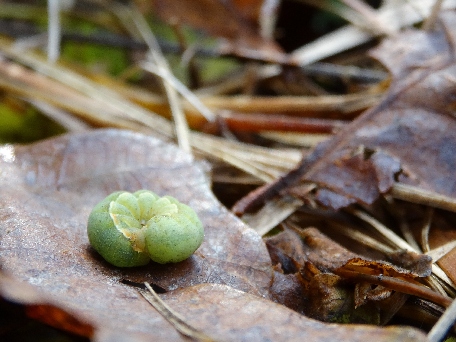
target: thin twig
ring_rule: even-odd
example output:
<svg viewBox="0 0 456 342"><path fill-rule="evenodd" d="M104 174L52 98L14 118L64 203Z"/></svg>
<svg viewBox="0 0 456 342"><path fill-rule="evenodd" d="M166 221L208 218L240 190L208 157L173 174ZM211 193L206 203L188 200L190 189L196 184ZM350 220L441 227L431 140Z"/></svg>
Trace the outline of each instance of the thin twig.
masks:
<svg viewBox="0 0 456 342"><path fill-rule="evenodd" d="M162 78L173 85L174 88L196 109L209 121L215 121L215 114L207 107L203 104L197 96L193 93L181 82L174 76L170 74L165 72L159 68L155 65L149 62L145 62L140 64L143 69L156 75Z"/></svg>
<svg viewBox="0 0 456 342"><path fill-rule="evenodd" d="M453 301L430 331L427 336L430 342L438 342L442 341L448 331L455 322L456 320L456 302L454 299Z"/></svg>
<svg viewBox="0 0 456 342"><path fill-rule="evenodd" d="M236 167L266 182L270 182L299 163L301 154L299 152L292 150L287 151L283 150L274 150L232 141L195 132L192 132L191 139L192 145L197 149L216 158Z"/></svg>
<svg viewBox="0 0 456 342"><path fill-rule="evenodd" d="M225 111L220 114L220 116L225 122L228 128L234 131L248 131L252 132L271 131L288 131L310 133L334 133L345 126L349 122L340 120L299 117L271 114L265 115L261 113L250 113L248 114Z"/></svg>
<svg viewBox="0 0 456 342"><path fill-rule="evenodd" d="M278 11L281 1L282 0L265 0L262 4L260 12L260 16L259 20L260 24L260 34L263 38L268 39L274 39L274 33L277 19L278 15Z"/></svg>
<svg viewBox="0 0 456 342"><path fill-rule="evenodd" d="M421 229L421 249L426 253L430 250L429 241L429 233L433 217L434 212L434 208L430 207L429 206L426 210L425 215L425 220Z"/></svg>
<svg viewBox="0 0 456 342"><path fill-rule="evenodd" d="M252 228L260 235L262 236L268 233L272 229L296 211L304 203L298 199L283 198L276 201L272 201L268 202L261 210L256 213L251 215L249 214L244 214L241 219Z"/></svg>
<svg viewBox="0 0 456 342"><path fill-rule="evenodd" d="M278 177L278 173L272 169L263 166L259 163L255 163L248 159L240 157L234 150L225 148L224 144L219 144L213 139L204 139L208 137L200 135L192 135L192 141L195 148L204 153L212 156L229 164L238 168L243 171L256 177L264 182L269 182Z"/></svg>
<svg viewBox="0 0 456 342"><path fill-rule="evenodd" d="M347 112L347 106L352 108L358 104L366 104L366 99L371 100L369 106L380 101L382 94L377 94L360 93L356 94L317 96L282 96L278 97L268 96L246 96L242 95L228 96L212 96L203 98L202 101L206 106L213 108L219 108L242 112L280 113L295 112L307 112L322 111L326 112L330 111ZM356 109L363 109L359 107Z"/></svg>
<svg viewBox="0 0 456 342"><path fill-rule="evenodd" d="M90 125L71 114L70 113L60 109L47 102L39 100L27 99L30 103L42 112L48 117L58 123L68 131L71 132L82 132L91 129Z"/></svg>
<svg viewBox="0 0 456 342"><path fill-rule="evenodd" d="M388 73L384 71L364 68L359 67L351 65L341 65L329 63L320 62L309 65L302 66L301 68L307 75L316 76L322 75L334 77L348 78L354 80L365 82L379 82L384 80L388 78Z"/></svg>
<svg viewBox="0 0 456 342"><path fill-rule="evenodd" d="M259 132L259 136L284 144L302 147L308 148L316 146L317 144L330 138L332 136L329 134L312 134L296 132L285 132L269 131L265 131L260 133Z"/></svg>
<svg viewBox="0 0 456 342"><path fill-rule="evenodd" d="M394 252L394 249L389 246L366 234L362 232L347 225L342 224L337 222L329 222L328 225L337 229L337 232L352 240L362 244L372 249L380 252L386 254L390 254Z"/></svg>
<svg viewBox="0 0 456 342"><path fill-rule="evenodd" d="M444 296L422 285L414 284L398 278L382 275L376 275L366 274L341 268L334 270L334 273L344 278L350 279L359 282L365 282L383 286L394 290L400 292L423 298L447 308L452 303L452 299L450 297Z"/></svg>
<svg viewBox="0 0 456 342"><path fill-rule="evenodd" d="M47 54L49 62L55 62L59 58L60 52L61 27L60 24L60 0L48 0L48 41Z"/></svg>
<svg viewBox="0 0 456 342"><path fill-rule="evenodd" d="M346 210L359 218L364 221L368 223L380 233L389 241L395 245L398 248L408 251L419 253L420 252L416 250L400 237L373 217L362 211L354 209L348 209ZM445 282L454 289L456 287L454 283L440 267L434 263L432 265L432 272L443 281Z"/></svg>
<svg viewBox="0 0 456 342"><path fill-rule="evenodd" d="M386 201L388 204L387 209L391 213L398 223L399 228L405 240L411 246L417 251L422 252L421 246L419 244L416 240L415 236L407 221L405 217L404 212L397 204L394 198L390 196L385 196Z"/></svg>
<svg viewBox="0 0 456 342"><path fill-rule="evenodd" d="M345 26L313 41L292 52L291 56L293 61L300 65L307 65L360 45L365 43L373 39L374 35L366 30L355 26ZM415 0L410 2L413 6L407 2L403 1L397 1L394 6L389 6L378 10L378 18L394 29L412 25L422 20L422 16L414 10L415 6L425 13L429 13L434 3L434 0ZM456 8L456 0L447 0L443 6L445 9Z"/></svg>
<svg viewBox="0 0 456 342"><path fill-rule="evenodd" d="M350 7L357 12L360 13L370 26L370 30L374 27L377 34L384 34L391 35L393 32L379 17L377 12L371 7L365 3L359 0L340 0L345 4Z"/></svg>
<svg viewBox="0 0 456 342"><path fill-rule="evenodd" d="M431 250L426 253L428 256L432 257L433 262L437 262L440 259L446 255L455 248L456 248L456 241L454 240L453 240L441 246Z"/></svg>
<svg viewBox="0 0 456 342"><path fill-rule="evenodd" d="M397 247L404 250L416 252L416 250L408 244L405 240L400 237L387 227L370 215L363 211L355 209L347 209L347 211L362 220L368 223L379 232L383 236Z"/></svg>
<svg viewBox="0 0 456 342"><path fill-rule="evenodd" d="M167 62L162 53L159 44L145 19L139 10L134 6L132 10L127 7L123 8L130 14L131 18L137 29L148 46L151 57L154 62L165 75L172 75ZM178 94L176 90L165 76L163 80L164 87L167 94L176 129L178 144L184 151L191 152L189 133L189 129L182 107Z"/></svg>
<svg viewBox="0 0 456 342"><path fill-rule="evenodd" d="M394 197L412 203L421 204L454 212L456 212L456 199L431 191L424 190L418 187L413 186L400 183L394 183L389 193Z"/></svg>
<svg viewBox="0 0 456 342"><path fill-rule="evenodd" d="M160 313L179 333L192 339L197 341L206 342L215 341L207 335L201 332L186 322L185 319L171 309L157 294L153 289L148 282L143 282L148 291L138 289L138 292Z"/></svg>

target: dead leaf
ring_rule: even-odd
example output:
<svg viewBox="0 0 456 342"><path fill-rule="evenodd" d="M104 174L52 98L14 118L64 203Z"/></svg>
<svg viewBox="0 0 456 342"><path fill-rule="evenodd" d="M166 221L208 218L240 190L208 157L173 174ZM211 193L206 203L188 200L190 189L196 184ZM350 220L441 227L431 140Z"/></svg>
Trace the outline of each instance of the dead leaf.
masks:
<svg viewBox="0 0 456 342"><path fill-rule="evenodd" d="M175 312L179 312L191 325L218 341L301 341L303 336L314 342L336 339L340 341L361 342L370 337L377 341L426 342L426 336L417 329L408 327L393 327L383 328L372 326L326 324L313 320L275 303L221 284L200 284L195 286L172 291L160 296ZM188 341L181 336L162 318L155 311L145 300L139 300L135 297L128 298L137 305L134 311L122 311L116 314L118 320L111 324L117 328L97 330L91 339L98 341L110 341L117 340L137 342L154 341ZM56 299L37 292L36 288L0 274L0 295L12 302L26 304L33 303L42 307L55 307ZM103 316L114 315L107 307L107 312L99 312ZM113 300L125 300L125 298L113 298ZM61 302L57 305L65 304Z"/></svg>
<svg viewBox="0 0 456 342"><path fill-rule="evenodd" d="M210 0L194 0L190 1L172 0L156 0L152 2L153 4L153 11L163 19L172 22L184 23L198 29L202 29L211 34L226 39L224 46L225 53L256 59L274 61L284 61L285 57L280 48L275 42L262 38L258 33L254 23L251 21L252 17L257 17L257 13L253 13L258 7L258 3L244 4L238 1L234 3L230 1Z"/></svg>
<svg viewBox="0 0 456 342"><path fill-rule="evenodd" d="M355 305L355 309L371 301L381 301L387 299L392 295L393 291L389 289L382 286L378 286L367 283L357 283L355 286L355 293L354 297Z"/></svg>
<svg viewBox="0 0 456 342"><path fill-rule="evenodd" d="M326 326L259 297L267 297L272 274L270 259L260 237L221 207L210 192L204 170L189 157L173 146L153 138L129 132L113 130L102 130L78 135L68 135L27 146L4 146L1 150L1 230L0 255L3 269L14 275L17 286L2 280L1 295L35 308L34 317L66 329L65 322L79 322L90 329L76 331L91 336L90 326L94 328L94 338L98 341L108 341L117 338L134 341L159 340L184 340L131 286L124 284L119 280L150 281L168 290L179 289L162 295L163 299L193 326L213 338L224 340L300 339L304 333L316 341L340 334L340 340L355 341L365 334L378 334L378 339L402 341L407 335L424 341L424 336L411 328L384 329L354 326L346 327ZM122 189L133 191L140 188L150 188L160 194L168 193L189 204L197 211L206 228L206 240L195 255L182 263L165 266L153 264L133 270L117 269L107 264L89 247L85 231L87 218L92 206L111 191ZM42 293L37 297L19 296L22 285ZM206 284L193 286L207 281L226 285Z"/></svg>
<svg viewBox="0 0 456 342"><path fill-rule="evenodd" d="M303 337L307 340L315 342L332 340L343 341L364 341L368 339L379 341L426 341L425 335L411 328L399 327L380 328L366 325L345 325L325 324L308 318L280 305L233 289L223 285L203 284L194 287L171 292L161 295L162 299L176 311L182 313L191 311L193 315L187 316L190 324L214 338L227 341L302 341Z"/></svg>
<svg viewBox="0 0 456 342"><path fill-rule="evenodd" d="M340 277L331 273L321 273L314 276L309 283L308 292L308 305L305 309L306 314L310 317L327 322L352 323L374 324L379 325L381 311L371 302L366 305L361 307L357 307L354 297L355 293L352 288Z"/></svg>
<svg viewBox="0 0 456 342"><path fill-rule="evenodd" d="M258 190L255 194L240 201L232 210L241 213L261 204L278 194L300 196L294 189L308 183L315 183L318 187L314 194L304 193L302 199L313 198L325 206L335 209L345 207L353 203L371 204L383 193L387 192L395 180L456 198L456 179L454 175L456 155L456 121L454 117L455 80L454 75L455 70L456 12L448 12L440 14L440 24L438 30L433 32L409 30L385 41L373 54L391 69L393 79L388 93L380 104L364 113L327 142L319 145L309 157L303 159L299 166L281 179Z"/></svg>
<svg viewBox="0 0 456 342"><path fill-rule="evenodd" d="M301 239L298 233L290 229L284 229L283 231L271 237L265 238L265 241L273 263L275 265L280 263L283 270L287 273L293 273L299 270L299 269L308 259Z"/></svg>
<svg viewBox="0 0 456 342"><path fill-rule="evenodd" d="M29 284L19 281L13 277L7 275L0 270L0 298L1 298L13 303L17 303L25 305L25 311L28 316L52 326L71 332L78 335L89 337L93 336L94 328L88 321L84 321L75 317L70 313L61 309L58 304L38 291L34 287Z"/></svg>
<svg viewBox="0 0 456 342"><path fill-rule="evenodd" d="M319 268L323 272L330 271L342 265L347 260L357 256L356 254L348 250L336 242L332 240L315 228L307 228L299 232L309 261Z"/></svg>
<svg viewBox="0 0 456 342"><path fill-rule="evenodd" d="M395 265L396 265L411 272L414 276L421 277L426 277L431 275L433 259L427 255L415 253L416 252L408 251L401 250L388 255L389 260Z"/></svg>
<svg viewBox="0 0 456 342"><path fill-rule="evenodd" d="M388 263L384 262L371 261L359 258L354 258L347 261L344 265L340 267L341 269L348 270L365 274L374 275L382 277L385 276L399 278L415 284L421 284L416 279L420 276L409 271ZM429 276L431 271L429 266L426 274L420 277Z"/></svg>
<svg viewBox="0 0 456 342"><path fill-rule="evenodd" d="M209 182L203 166L175 147L152 137L119 130L100 130L77 135L67 135L26 146L5 146L0 149L0 260L3 270L36 287L59 302L63 310L75 312L101 330L152 331L157 317L130 286L121 284L119 280L126 279L138 282L148 281L169 290L207 282L224 284L263 297L267 297L272 275L271 262L266 248L260 237L218 203L210 190ZM189 205L197 212L205 228L205 241L192 257L180 263L168 265L151 264L137 269L119 269L108 264L90 248L86 232L86 222L92 207L111 192L118 190L134 191L143 188L150 189L161 195L168 194Z"/></svg>
<svg viewBox="0 0 456 342"><path fill-rule="evenodd" d="M271 296L277 301L299 312L299 308L293 305L299 302L304 304L302 308L307 316L328 322L379 323L385 324L403 304L406 296L396 296L394 300L390 299L393 290L429 299L437 303L447 305L448 299L428 289L423 292L424 286L420 283L420 279L431 274L431 259L425 255L415 255L409 256L406 251L402 254L405 259L412 259L412 269L405 269L381 260L369 260L348 250L323 234L317 229L312 227L300 230L287 228L280 233L265 239L273 262L277 270L286 273L282 275L275 272L274 282L271 288ZM288 298L277 294L278 288L295 300L291 304ZM386 286L380 286L375 282L377 276L380 280L388 278ZM355 283L355 287L351 286L350 282ZM297 294L300 286L301 294ZM361 310L360 307L369 304Z"/></svg>
<svg viewBox="0 0 456 342"><path fill-rule="evenodd" d="M289 308L299 313L303 313L307 305L307 296L304 292L302 286L298 273L292 274L284 274L275 270L274 275L273 283L271 284L270 293L271 299L275 302L284 305Z"/></svg>

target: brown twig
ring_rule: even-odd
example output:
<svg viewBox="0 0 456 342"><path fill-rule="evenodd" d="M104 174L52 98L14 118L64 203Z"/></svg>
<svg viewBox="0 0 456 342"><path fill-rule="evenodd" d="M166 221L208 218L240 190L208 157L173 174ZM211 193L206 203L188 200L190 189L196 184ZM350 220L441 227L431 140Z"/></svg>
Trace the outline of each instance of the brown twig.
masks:
<svg viewBox="0 0 456 342"><path fill-rule="evenodd" d="M308 133L333 133L344 126L347 122L339 120L294 117L292 116L271 114L267 115L260 113L252 113L248 114L242 113L225 112L220 115L224 120L228 128L235 131L248 131L252 132L269 131L290 131Z"/></svg>
<svg viewBox="0 0 456 342"><path fill-rule="evenodd" d="M453 301L438 321L434 326L429 333L427 337L430 342L437 342L442 341L448 331L455 322L456 318L456 301Z"/></svg>
<svg viewBox="0 0 456 342"><path fill-rule="evenodd" d="M210 342L214 340L205 334L201 332L189 324L181 317L168 306L157 294L150 285L149 283L145 282L144 284L148 291L146 291L138 288L138 292L174 327L177 331L185 336L189 337L194 340L204 342Z"/></svg>
<svg viewBox="0 0 456 342"><path fill-rule="evenodd" d="M454 212L456 212L456 199L431 191L424 190L420 188L413 186L400 183L395 183L391 189L390 192L391 195L396 198L413 203L426 205L431 207L438 208Z"/></svg>
<svg viewBox="0 0 456 342"><path fill-rule="evenodd" d="M424 286L415 284L393 277L381 275L371 275L343 269L342 267L333 271L336 274L344 278L357 282L365 282L373 284L380 285L398 292L405 293L425 299L444 307L449 307L452 302L451 298L442 295Z"/></svg>

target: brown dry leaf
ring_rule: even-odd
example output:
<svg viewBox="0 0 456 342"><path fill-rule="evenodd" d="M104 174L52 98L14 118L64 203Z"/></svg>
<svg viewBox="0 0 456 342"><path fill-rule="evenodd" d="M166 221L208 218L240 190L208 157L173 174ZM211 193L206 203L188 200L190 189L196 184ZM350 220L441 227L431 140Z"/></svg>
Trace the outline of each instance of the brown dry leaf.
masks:
<svg viewBox="0 0 456 342"><path fill-rule="evenodd" d="M288 229L265 240L276 270L270 292L273 299L299 312L303 311L307 316L325 321L334 322L348 321L354 323L384 323L391 318L391 308L393 303L401 302L394 307L395 310L400 308L406 296L391 298L392 290L431 299L439 303L447 304L447 299L429 292L423 293L406 285L411 284L416 285L420 291L423 287L418 280L431 274L431 259L425 255L412 255L414 262L410 265L412 269L405 269L381 260L370 260L349 251L323 234L317 228L308 228L298 231ZM393 282L384 287L371 285L372 281L364 287L365 279L350 279L354 275L372 275L391 278ZM398 287L394 284L394 280L403 281L402 287ZM403 257L410 259L406 251L402 253ZM300 307L296 307L296 303L306 303ZM357 287L348 286L349 283L355 283ZM280 292L286 293L289 298ZM285 273L281 275L278 271Z"/></svg>
<svg viewBox="0 0 456 342"><path fill-rule="evenodd" d="M38 291L31 285L20 281L0 271L0 298L13 303L24 304L27 316L45 323L52 326L83 336L91 337L94 332L93 326L89 323L76 318L71 314L59 308L58 304Z"/></svg>
<svg viewBox="0 0 456 342"><path fill-rule="evenodd" d="M62 309L75 312L101 330L151 331L159 315L145 305L134 289L120 283L124 279L140 282L147 281L168 290L204 283L220 283L266 298L272 275L271 261L266 248L260 237L220 205L211 192L208 179L203 168L188 155L171 145L154 138L130 132L114 130L99 130L77 135L68 135L26 146L8 145L0 148L0 261L3 270L36 287L59 302ZM117 190L133 191L144 188L152 190L162 195L168 194L193 207L201 219L205 228L205 241L192 257L180 263L168 265L150 264L144 267L132 269L119 269L108 264L90 248L86 232L86 222L92 207L110 193Z"/></svg>
<svg viewBox="0 0 456 342"><path fill-rule="evenodd" d="M430 276L431 272L432 260L429 256L406 251L400 251L387 256L394 264L384 261L375 261L350 251L325 235L316 228L310 227L297 231L290 229L285 229L281 232L265 240L274 265L280 263L283 270L287 273L294 272L304 266L306 262L310 262L323 272L332 271L340 267L346 267L347 269L359 271L364 268L364 273L371 274L382 274L387 276L411 279Z"/></svg>
<svg viewBox="0 0 456 342"><path fill-rule="evenodd" d="M224 341L300 341L305 340L314 342L331 340L344 341L364 341L368 339L380 341L426 341L426 337L412 328L396 327L382 328L363 325L344 325L326 324L312 320L280 305L265 300L233 289L223 285L209 284L202 284L193 287L167 293L161 296L175 311L183 313L190 311L194 314L188 317L189 323L219 340Z"/></svg>
<svg viewBox="0 0 456 342"><path fill-rule="evenodd" d="M408 30L391 39L387 39L373 54L391 69L393 78L390 90L382 102L377 106L366 112L341 131L331 140L319 145L309 157L305 158L297 168L276 182L268 185L251 196L242 200L235 206L234 210L241 213L279 193L285 193L304 198L309 197L308 193L299 194L299 184L316 183L319 187L313 195L316 200L325 206L337 209L356 203L370 204L378 198L381 193L387 192L396 180L452 197L456 197L456 180L454 174L456 155L456 122L454 118L455 78L455 60L454 47L456 43L456 12L441 13L438 30L430 32L415 30Z"/></svg>
<svg viewBox="0 0 456 342"><path fill-rule="evenodd" d="M265 242L274 265L280 263L283 270L287 273L295 272L303 266L308 259L304 245L298 233L290 229L284 229L283 231L271 237L265 238Z"/></svg>
<svg viewBox="0 0 456 342"><path fill-rule="evenodd" d="M278 250L284 255L289 257L298 264L297 268L299 269L303 267L308 260L322 272L330 271L345 264L349 260L360 256L346 249L325 235L315 228L310 227L298 232L288 229L278 234L266 239L266 244L271 252L271 246L275 248L275 254L271 253L272 256L273 261L277 261Z"/></svg>
<svg viewBox="0 0 456 342"><path fill-rule="evenodd" d="M378 341L427 341L426 336L416 329L408 327L396 327L382 328L371 326L325 324L308 318L272 302L221 284L201 284L194 286L169 292L160 296L175 311L182 315L187 322L217 341L301 341L304 335L307 340L315 342L331 340L361 342L370 337ZM61 317L66 317L67 321L73 321L80 330L76 332L92 337L97 341L189 341L181 336L163 319L159 317L147 302L130 295L128 299L136 304L136 310L131 312L125 311L116 314L118 320L113 323L118 329L98 329L93 336L90 324L72 317L69 313L58 308L62 303L57 304L55 299L36 292L36 288L0 274L0 294L10 302L23 303L41 309L42 317L35 317L46 320L46 312L59 312ZM98 313L103 316L108 316L113 313L107 310ZM141 330L134 330L138 326ZM57 323L47 320L52 324Z"/></svg>
<svg viewBox="0 0 456 342"><path fill-rule="evenodd" d="M300 313L304 313L306 308L308 304L306 301L307 297L303 292L302 284L299 278L299 274L295 273L285 274L275 270L274 275L273 283L271 284L270 293L271 298L274 302L279 303L295 311Z"/></svg>
<svg viewBox="0 0 456 342"><path fill-rule="evenodd" d="M412 328L385 328L326 325L309 319L261 297L267 297L272 274L270 258L260 237L220 206L211 193L204 170L192 158L175 147L151 137L119 130L100 130L76 135L68 135L27 146L3 146L0 151L1 188L2 194L0 209L0 256L3 270L15 276L0 275L0 295L8 300L26 305L31 316L52 325L103 341L119 340L142 341L157 340L176 341L185 339L140 296L136 289L121 282L122 279L153 282L168 290L178 289L162 295L163 299L193 326L216 340L300 340L304 334L314 341L323 341L336 334L341 341L360 341L374 334L378 340L425 340L425 336ZM206 230L205 242L192 258L178 264L161 266L154 264L135 269L118 269L107 264L89 247L86 235L86 220L92 206L110 192L121 189L133 191L140 188L149 188L160 194L167 193L192 206L202 219ZM208 282L219 284L199 284Z"/></svg>
<svg viewBox="0 0 456 342"><path fill-rule="evenodd" d="M431 271L430 264L426 273L426 274L419 276L409 271L388 263L383 262L371 261L360 258L354 258L347 261L344 265L340 267L342 269L371 275L395 277L395 278L402 279L415 284L421 284L416 279L420 277L430 276Z"/></svg>
<svg viewBox="0 0 456 342"><path fill-rule="evenodd" d="M348 260L359 255L348 250L322 233L317 228L307 228L299 232L308 260L323 272L330 271L344 264Z"/></svg>
<svg viewBox="0 0 456 342"><path fill-rule="evenodd" d="M251 17L257 17L257 13L254 13L258 7L258 2L247 3L216 0L194 0L190 1L174 0L153 0L153 11L162 18L168 21L188 24L196 28L204 30L213 35L224 38L227 40L223 50L227 53L250 58L255 59L275 61L284 61L285 57L280 48L275 42L262 38L256 31L255 25L252 24Z"/></svg>
<svg viewBox="0 0 456 342"><path fill-rule="evenodd" d="M321 273L314 275L308 285L308 302L305 311L308 316L320 320L328 322L360 323L367 324L380 324L381 311L374 302L367 302L362 306L358 308L353 287L346 283L343 278L331 273Z"/></svg>

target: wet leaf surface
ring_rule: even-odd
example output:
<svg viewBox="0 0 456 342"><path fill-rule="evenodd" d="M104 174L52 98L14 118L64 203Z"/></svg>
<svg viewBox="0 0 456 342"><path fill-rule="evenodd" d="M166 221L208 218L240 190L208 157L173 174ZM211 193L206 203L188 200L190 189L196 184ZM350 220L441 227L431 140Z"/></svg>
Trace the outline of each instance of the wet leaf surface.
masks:
<svg viewBox="0 0 456 342"><path fill-rule="evenodd" d="M425 341L425 335L411 328L393 327L385 329L369 326L346 326L328 325L312 320L270 300L269 288L273 274L270 258L260 237L219 205L209 190L207 177L203 166L173 146L151 137L119 130L100 130L78 135L68 135L27 146L4 146L1 150L1 235L0 254L3 272L0 276L0 296L9 301L25 305L30 316L51 325L90 337L97 341L178 341L185 340L138 292L136 288L121 281L151 282L169 291L161 295L162 299L191 325L217 340L261 341L266 340L301 340L304 334L313 341L322 341L335 336L341 341L361 341L373 335L377 340ZM110 192L121 189L132 191L140 188L151 188L159 194L167 193L192 206L199 215L206 229L206 240L192 258L180 263L166 266L153 264L135 269L118 269L107 264L89 247L86 232L86 220L92 206ZM286 291L297 294L299 279L293 278L294 285L280 280L275 283L278 292Z"/></svg>
<svg viewBox="0 0 456 342"><path fill-rule="evenodd" d="M124 131L102 130L78 135L69 135L27 146L5 146L1 148L1 175L0 186L2 195L0 208L0 261L4 270L58 298L63 307L81 313L94 324L118 329L121 321L132 330L139 329L148 316L152 322L154 315L147 306L141 307L142 300L133 289L120 283L123 278L138 282L147 281L169 290L201 283L219 283L260 296L267 297L272 271L269 255L260 237L220 205L212 195L204 168L175 147L153 138ZM205 226L205 241L192 257L180 263L168 265L151 264L137 269L119 269L108 264L89 247L86 231L87 217L92 207L111 192L118 190L134 191L143 188L150 189L162 195L169 194L194 208ZM139 323L131 325L131 319ZM132 318L136 314L143 317Z"/></svg>
<svg viewBox="0 0 456 342"><path fill-rule="evenodd" d="M362 325L344 325L326 324L313 320L275 303L221 284L201 284L173 291L160 296L174 311L179 313L191 325L218 341L302 341L303 335L310 341L325 341L335 338L339 341L362 341L370 337L378 341L427 341L425 335L416 329L405 327L394 327L384 328ZM173 330L169 323L159 316L145 300L138 301L131 297L136 306L136 311L116 313L116 320L117 329L98 329L92 336L91 325L58 308L62 303L60 299L52 298L36 291L36 288L2 274L0 278L0 294L9 301L26 304L30 307L40 308L42 317L35 317L45 321L49 312L58 312L69 321L77 322L76 326L85 330L79 331L93 337L97 341L111 341L116 340L133 341L188 341ZM113 312L99 311L100 317L113 316ZM136 319L141 319L140 327L137 327ZM99 319L90 323L96 323Z"/></svg>
<svg viewBox="0 0 456 342"><path fill-rule="evenodd" d="M345 341L362 341L369 338L378 341L388 341L392 340L403 341L426 341L425 336L413 329L392 327L383 329L378 327L357 325L337 325L325 324L305 317L284 307L265 300L233 289L223 285L202 284L194 287L165 294L161 296L175 311L182 312L190 309L195 314L189 317L189 322L213 337L226 341L300 341L304 338L310 341L326 341L330 340Z"/></svg>

